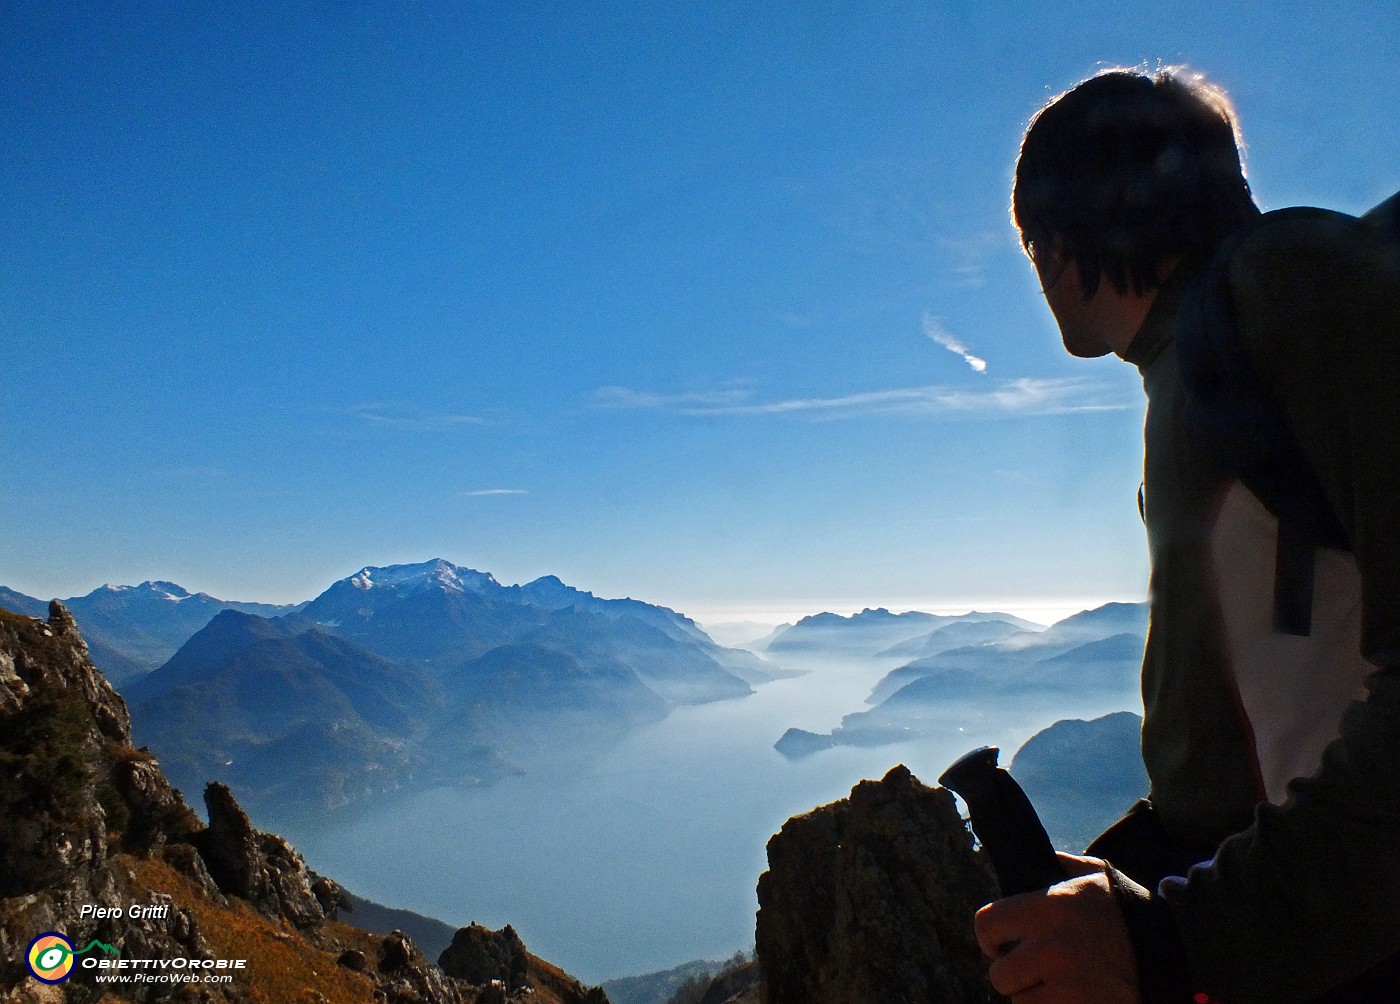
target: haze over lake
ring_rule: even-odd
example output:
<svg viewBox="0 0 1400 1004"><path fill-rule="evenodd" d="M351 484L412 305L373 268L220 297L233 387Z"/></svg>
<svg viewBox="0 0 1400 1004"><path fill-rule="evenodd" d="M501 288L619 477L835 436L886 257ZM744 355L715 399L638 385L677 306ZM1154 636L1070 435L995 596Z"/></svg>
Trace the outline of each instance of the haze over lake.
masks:
<svg viewBox="0 0 1400 1004"><path fill-rule="evenodd" d="M876 778L900 762L929 784L957 756L978 745L1000 745L1005 764L1024 740L1060 718L1093 717L1126 707L1112 698L1056 698L1055 704L1001 701L947 714L945 727L924 738L876 748L837 747L796 762L784 759L772 746L789 726L827 733L847 714L862 709L873 685L903 659L829 659L783 654L781 664L809 674L764 685L752 697L678 709L595 760L533 764L528 774L479 790L436 790L385 803L323 829L287 826L287 833L317 871L332 875L358 895L424 913L456 925L476 921L492 927L512 924L535 952L589 982L665 968L691 959L723 957L752 943L756 880L766 866L765 843L787 818L844 796L861 778Z"/></svg>

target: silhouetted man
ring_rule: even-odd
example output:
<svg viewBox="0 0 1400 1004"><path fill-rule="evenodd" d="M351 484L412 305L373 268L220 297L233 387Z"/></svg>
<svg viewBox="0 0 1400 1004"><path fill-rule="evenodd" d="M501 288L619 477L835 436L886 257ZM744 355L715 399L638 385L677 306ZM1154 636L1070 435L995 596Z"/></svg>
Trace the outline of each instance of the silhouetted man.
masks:
<svg viewBox="0 0 1400 1004"><path fill-rule="evenodd" d="M1068 351L1082 358L1114 353L1140 369L1148 397L1141 509L1152 559L1150 628L1143 669L1143 752L1151 795L1080 857L1062 857L1069 879L1047 891L992 903L975 920L995 988L1019 1002L1178 1002L1400 1001L1400 393L1400 267L1395 244L1371 223L1316 209L1259 214L1243 174L1233 112L1224 93L1186 72L1108 71L1056 98L1034 118L1019 152L1014 217Z"/></svg>

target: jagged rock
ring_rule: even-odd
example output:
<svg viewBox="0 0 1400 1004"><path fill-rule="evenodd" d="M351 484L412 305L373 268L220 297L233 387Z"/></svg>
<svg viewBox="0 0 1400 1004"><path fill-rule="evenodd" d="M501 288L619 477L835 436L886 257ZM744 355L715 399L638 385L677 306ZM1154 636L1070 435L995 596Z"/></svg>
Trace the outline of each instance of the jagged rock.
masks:
<svg viewBox="0 0 1400 1004"><path fill-rule="evenodd" d="M474 1004L442 970L430 964L409 938L399 930L381 939L377 971L384 977L378 986L390 1004Z"/></svg>
<svg viewBox="0 0 1400 1004"><path fill-rule="evenodd" d="M277 908L276 896L259 852L257 832L227 786L217 782L207 785L204 796L208 815L208 828L197 837L196 845L211 874L223 892L246 899L265 912L275 912Z"/></svg>
<svg viewBox="0 0 1400 1004"><path fill-rule="evenodd" d="M389 973L411 965L413 948L411 940L400 931L396 931L383 938L380 944L378 966L380 972Z"/></svg>
<svg viewBox="0 0 1400 1004"><path fill-rule="evenodd" d="M789 820L768 844L769 871L760 878L756 944L768 1004L981 1004L996 1000L985 978L985 964L972 932L974 911L995 897L995 882L973 849L972 835L958 814L952 793L923 785L902 765L877 782L860 782L848 798Z"/></svg>
<svg viewBox="0 0 1400 1004"><path fill-rule="evenodd" d="M343 892L339 884L328 878L317 875L313 872L311 876L313 880L310 889L321 908L327 920L336 920L339 911L345 904Z"/></svg>
<svg viewBox="0 0 1400 1004"><path fill-rule="evenodd" d="M325 920L326 914L317 896L312 890L312 877L301 855L284 839L273 834L259 833L259 846L272 878L280 914L296 926L304 928Z"/></svg>
<svg viewBox="0 0 1400 1004"><path fill-rule="evenodd" d="M195 836L195 844L220 890L247 900L265 914L282 916L298 927L307 927L325 919L326 914L311 887L310 875L300 854L279 836L257 831L227 786L214 781L205 788L205 799L209 821L207 829Z"/></svg>
<svg viewBox="0 0 1400 1004"><path fill-rule="evenodd" d="M74 657L69 664L76 670L66 681L70 686L76 685L88 705L102 735L111 740L130 745L130 717L125 702L99 670L91 664L88 649L71 614L63 604L55 600L50 603L47 629L60 649L67 647Z"/></svg>
<svg viewBox="0 0 1400 1004"><path fill-rule="evenodd" d="M148 853L172 839L184 839L198 830L201 825L175 788L171 786L148 750L144 747L139 750L121 752L113 766L112 783L125 805L125 817L122 821L122 849L134 853Z"/></svg>
<svg viewBox="0 0 1400 1004"><path fill-rule="evenodd" d="M48 623L0 612L0 998L22 999L24 948L36 933L53 929L110 943L129 955L150 958L202 957L206 950L193 914L146 890L133 888L130 869L114 866L113 854L134 848L148 850L184 836L194 818L145 753L132 749L125 704L92 663L70 615L60 604L52 604ZM160 918L91 920L75 925L82 906L119 907L132 903L137 895L168 908ZM68 1000L96 999L89 974L80 972L65 987ZM156 998L163 990L140 986L127 992L126 999L144 1001Z"/></svg>
<svg viewBox="0 0 1400 1004"><path fill-rule="evenodd" d="M16 670L16 659L13 644L0 651L0 715L9 716L20 710L30 693L30 688ZM13 625L6 625L8 635L14 635Z"/></svg>
<svg viewBox="0 0 1400 1004"><path fill-rule="evenodd" d="M105 742L130 737L124 702L90 664L66 609L55 603L48 623L7 614L0 621L0 708L4 713L4 727L0 731L0 898L31 894L99 867L107 855L106 813L98 799Z"/></svg>
<svg viewBox="0 0 1400 1004"><path fill-rule="evenodd" d="M608 997L600 987L589 987L529 953L515 930L509 925L496 932L477 924L457 930L450 945L438 958L441 969L460 983L470 1004L521 1004L532 1001L556 1001L560 1004L608 1004Z"/></svg>
<svg viewBox="0 0 1400 1004"><path fill-rule="evenodd" d="M213 901L220 905L226 905L226 900L208 870L203 858L191 844L173 844L162 848L161 857L179 872L189 878Z"/></svg>
<svg viewBox="0 0 1400 1004"><path fill-rule="evenodd" d="M523 985L528 968L525 946L513 928L508 925L500 931L492 931L478 924L472 924L457 931L450 946L440 955L438 965L449 975L474 985L488 985L493 981L500 981L507 989L514 990Z"/></svg>

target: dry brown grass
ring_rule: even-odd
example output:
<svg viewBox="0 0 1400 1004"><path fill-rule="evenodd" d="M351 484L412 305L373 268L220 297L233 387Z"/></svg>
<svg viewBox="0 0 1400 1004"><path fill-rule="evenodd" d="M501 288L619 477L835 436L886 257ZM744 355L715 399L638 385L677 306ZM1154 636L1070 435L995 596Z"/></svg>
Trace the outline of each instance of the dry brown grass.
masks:
<svg viewBox="0 0 1400 1004"><path fill-rule="evenodd" d="M134 885L170 895L175 905L187 910L195 917L200 933L216 958L247 959L247 969L234 973L234 984L225 997L217 986L208 987L218 999L254 1002L260 1004L372 1004L375 984L370 976L341 967L336 960L342 952L353 949L363 952L372 967L376 962L382 938L343 922L326 922L312 932L299 932L283 922L270 920L235 898L228 909L215 904L195 882L157 858L120 856L123 863L134 872ZM529 977L537 992L530 998L538 1004L560 1004L567 999L574 999L575 980L557 967L530 954ZM463 985L463 993L470 999L472 991Z"/></svg>
<svg viewBox="0 0 1400 1004"><path fill-rule="evenodd" d="M170 895L176 905L189 911L196 919L200 932L216 958L247 959L247 969L234 972L235 992L240 999L263 1004L306 1004L323 1000L331 1004L372 1004L374 984L368 975L351 971L337 964L338 953L346 948L360 948L373 960L372 936L356 931L360 937L347 936L352 929L344 925L327 925L322 945L317 945L283 922L275 922L251 909L245 902L232 900L230 909L215 905L193 881L156 858L133 858L126 861L136 874L136 883ZM341 943L342 932L348 933Z"/></svg>

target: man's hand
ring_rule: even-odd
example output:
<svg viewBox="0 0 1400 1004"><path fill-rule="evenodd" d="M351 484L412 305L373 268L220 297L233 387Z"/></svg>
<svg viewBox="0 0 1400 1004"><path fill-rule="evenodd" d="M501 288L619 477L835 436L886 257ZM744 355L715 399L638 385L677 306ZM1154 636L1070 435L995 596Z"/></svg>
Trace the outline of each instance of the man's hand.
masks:
<svg viewBox="0 0 1400 1004"><path fill-rule="evenodd" d="M993 988L1018 1004L1141 1004L1134 950L1101 859L1058 855L1068 879L1045 890L1011 897L985 906L976 914L974 928L981 949L993 961L989 974Z"/></svg>

